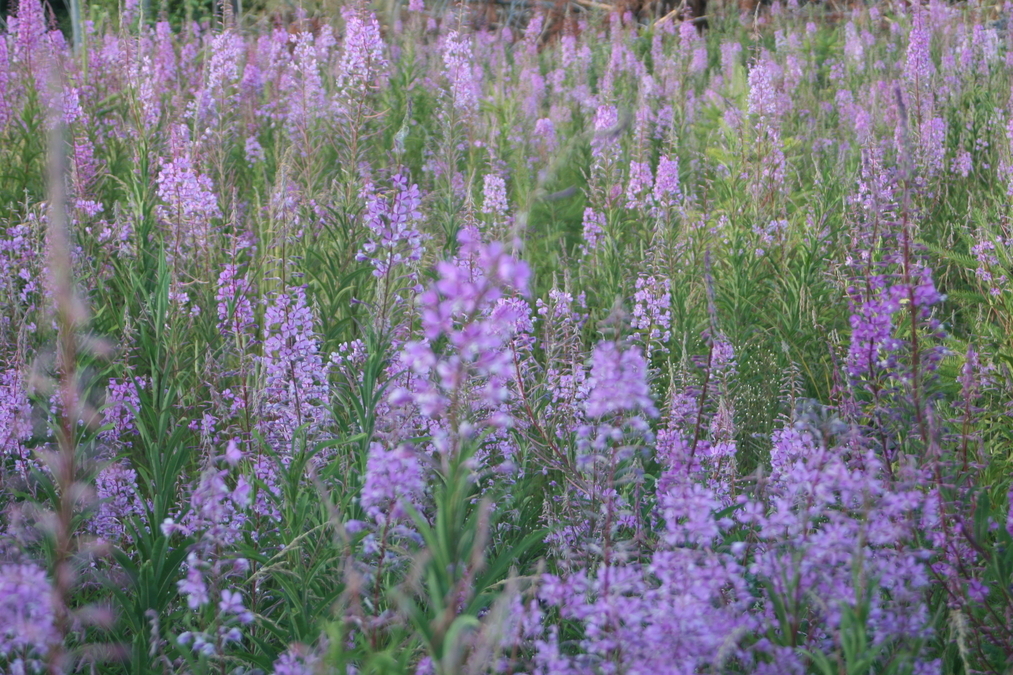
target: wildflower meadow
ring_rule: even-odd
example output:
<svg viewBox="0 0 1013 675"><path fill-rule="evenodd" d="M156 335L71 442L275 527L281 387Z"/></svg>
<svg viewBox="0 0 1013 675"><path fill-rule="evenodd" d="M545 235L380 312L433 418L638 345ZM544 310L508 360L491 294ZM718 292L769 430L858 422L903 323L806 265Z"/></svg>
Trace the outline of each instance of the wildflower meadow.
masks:
<svg viewBox="0 0 1013 675"><path fill-rule="evenodd" d="M134 1L79 3L62 29L47 2L18 0L0 24L0 671L6 675L385 675L530 674L551 675L1006 675L1013 666L1013 6L970 1L710 3L705 24L684 11L635 11L596 2L426 6L431 0L294 7L275 12Z"/></svg>

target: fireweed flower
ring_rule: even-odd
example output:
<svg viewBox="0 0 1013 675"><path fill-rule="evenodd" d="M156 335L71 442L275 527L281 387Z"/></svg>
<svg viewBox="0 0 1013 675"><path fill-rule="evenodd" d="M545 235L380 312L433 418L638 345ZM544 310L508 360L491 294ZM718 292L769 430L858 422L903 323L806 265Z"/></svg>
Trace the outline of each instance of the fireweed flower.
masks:
<svg viewBox="0 0 1013 675"><path fill-rule="evenodd" d="M775 244L781 241L784 233L788 231L789 225L788 220L774 220L769 222L766 226L754 225L753 232L758 238L757 247L755 252L758 257L765 255L770 248Z"/></svg>
<svg viewBox="0 0 1013 675"><path fill-rule="evenodd" d="M370 444L365 480L359 500L364 511L379 524L402 519L406 516L403 503L414 504L425 488L420 465L413 449L405 444L391 449L385 449L382 443L375 442Z"/></svg>
<svg viewBox="0 0 1013 675"><path fill-rule="evenodd" d="M25 444L32 436L32 430L30 418L31 410L22 374L16 368L0 372L0 458L13 458L15 469L26 474L29 470L30 452Z"/></svg>
<svg viewBox="0 0 1013 675"><path fill-rule="evenodd" d="M245 274L241 274L236 264L226 264L219 274L217 285L216 296L218 323L219 332L224 336L251 336L255 326L255 319L252 301L253 289L252 283L248 280Z"/></svg>
<svg viewBox="0 0 1013 675"><path fill-rule="evenodd" d="M319 658L309 649L301 645L293 645L274 662L274 675L315 675L318 671Z"/></svg>
<svg viewBox="0 0 1013 675"><path fill-rule="evenodd" d="M643 162L631 161L629 171L629 178L626 190L626 209L648 209L652 204L654 177L649 164Z"/></svg>
<svg viewBox="0 0 1013 675"><path fill-rule="evenodd" d="M309 424L307 431L311 437L319 434L328 422L330 415L327 407L329 402L328 369L319 351L319 342L314 331L314 319L303 288L295 287L284 293L277 293L265 310L262 365L265 373L263 416L259 423L267 440L282 454L290 452L296 429Z"/></svg>
<svg viewBox="0 0 1013 675"><path fill-rule="evenodd" d="M611 156L611 151L617 146L619 118L617 107L610 105L602 105L597 108L593 120L594 136L591 143L592 155L595 159Z"/></svg>
<svg viewBox="0 0 1013 675"><path fill-rule="evenodd" d="M952 173L957 174L966 179L973 169L973 161L971 153L963 150L956 154L952 161L950 169Z"/></svg>
<svg viewBox="0 0 1013 675"><path fill-rule="evenodd" d="M926 177L930 177L943 171L946 151L946 121L940 117L933 117L923 121L920 128L919 141L919 152L920 156L919 167Z"/></svg>
<svg viewBox="0 0 1013 675"><path fill-rule="evenodd" d="M242 64L246 50L246 46L241 36L233 30L227 30L214 36L211 43L211 54L207 62L205 86L197 98L196 116L200 122L206 124L214 122L220 115L227 114L236 97L235 86L239 81Z"/></svg>
<svg viewBox="0 0 1013 675"><path fill-rule="evenodd" d="M537 314L542 325L541 345L546 354L545 379L550 401L547 407L547 414L551 415L551 424L557 438L568 438L584 419L583 401L587 393L586 382L588 375L585 365L586 356L580 343L580 333L587 318L581 311L583 298L558 289L552 289L545 300L536 301Z"/></svg>
<svg viewBox="0 0 1013 675"><path fill-rule="evenodd" d="M345 106L363 96L369 88L375 85L377 77L386 71L388 64L385 54L386 47L381 36L379 24L374 14L353 6L344 6L342 10L342 16L345 22L345 36L335 81L339 106Z"/></svg>
<svg viewBox="0 0 1013 675"><path fill-rule="evenodd" d="M48 84L47 73L49 66L50 51L47 39L47 24L43 4L38 0L19 0L16 15L9 20L8 31L14 36L11 62L24 67L33 79L37 92L44 96Z"/></svg>
<svg viewBox="0 0 1013 675"><path fill-rule="evenodd" d="M420 191L417 184L410 185L406 176L397 173L391 179L392 189L385 193L377 192L366 195L367 208L365 214L366 224L372 237L363 245L355 258L360 261L369 261L374 267L373 275L379 278L385 277L398 267L407 266L420 260L424 251L423 242L424 236L418 229L422 220Z"/></svg>
<svg viewBox="0 0 1013 675"><path fill-rule="evenodd" d="M932 308L943 299L936 288L931 271L927 266L912 265L910 284L898 283L891 284L885 276L875 276L870 279L871 293L868 298L856 305L850 318L852 333L847 362L849 375L854 379L873 377L880 373L907 378L908 374L900 370L901 356L907 342L896 336L896 328L910 316L912 302L921 327L937 333L938 324L931 319ZM933 370L941 355L939 349L926 349L922 359L922 368Z"/></svg>
<svg viewBox="0 0 1013 675"><path fill-rule="evenodd" d="M839 626L841 603L855 603L856 583L867 584L870 578L879 582L871 596L870 627L874 634L911 637L927 634L930 620L922 593L929 580L923 562L926 553L916 548L918 522L915 516L927 501L915 482L910 485L884 483L881 463L872 453L825 446L802 424L796 430L775 433L773 455L777 460L771 475L769 509L747 506L736 517L754 527L762 543L750 571L771 583L771 592L786 597L809 597L814 600L801 609L832 631ZM819 635L798 636L807 642L818 643ZM856 551L855 542L861 542L864 548Z"/></svg>
<svg viewBox="0 0 1013 675"><path fill-rule="evenodd" d="M443 49L443 60L446 68L445 73L449 86L453 106L464 119L469 119L477 113L481 91L480 81L476 79L472 53L472 41L470 37L464 36L455 30L450 32L444 40Z"/></svg>
<svg viewBox="0 0 1013 675"><path fill-rule="evenodd" d="M261 454L250 459L251 473L249 480L241 476L233 493L233 500L240 508L244 508L248 505L252 513L257 517L267 522L276 523L281 520L281 515L277 501L281 495L281 487L279 483L279 468L277 462L271 457L266 454ZM253 537L256 541L260 534L254 533ZM251 485L250 481L255 481L256 490Z"/></svg>
<svg viewBox="0 0 1013 675"><path fill-rule="evenodd" d="M155 43L153 47L153 65L155 77L155 85L157 90L166 90L171 88L177 73L177 58L173 43L173 36L171 25L166 21L160 21L155 24Z"/></svg>
<svg viewBox="0 0 1013 675"><path fill-rule="evenodd" d="M583 242L580 248L582 255L591 255L598 247L605 234L606 220L605 216L589 207L585 209L583 219Z"/></svg>
<svg viewBox="0 0 1013 675"><path fill-rule="evenodd" d="M930 54L931 40L931 31L927 25L925 11L914 11L913 24L909 34L904 69L904 75L912 87L917 87L924 92L928 90L934 70L934 65Z"/></svg>
<svg viewBox="0 0 1013 675"><path fill-rule="evenodd" d="M495 216L500 219L506 216L509 209L507 197L506 184L503 178L497 174L490 173L484 176L483 181L483 198L482 213Z"/></svg>
<svg viewBox="0 0 1013 675"><path fill-rule="evenodd" d="M15 669L19 663L22 669L27 665L30 672L41 666L39 662L60 639L56 629L54 611L54 599L52 585L43 570L33 564L0 565L0 655Z"/></svg>
<svg viewBox="0 0 1013 675"><path fill-rule="evenodd" d="M755 121L757 134L763 146L762 160L756 180L752 186L752 193L758 197L771 189L784 189L786 163L781 142L781 117L791 109L792 103L791 98L781 90L782 71L766 51L749 71L748 81L749 85L748 111Z"/></svg>
<svg viewBox="0 0 1013 675"><path fill-rule="evenodd" d="M687 73L701 73L705 71L707 66L707 53L705 41L699 34L695 23L691 21L684 21L679 24L680 51L684 61L687 65Z"/></svg>
<svg viewBox="0 0 1013 675"><path fill-rule="evenodd" d="M219 609L222 613L235 615L242 624L250 624L254 619L252 613L247 610L243 603L243 598L240 592L227 589L221 591L221 599L218 605Z"/></svg>
<svg viewBox="0 0 1013 675"><path fill-rule="evenodd" d="M977 266L974 271L977 278L987 287L990 294L994 296L1000 295L1007 284L1008 279L996 253L996 242L983 232L978 235L978 241L972 245L971 252L977 261Z"/></svg>
<svg viewBox="0 0 1013 675"><path fill-rule="evenodd" d="M731 480L734 476L735 458L737 451L732 391L737 369L734 346L721 334L713 338L708 331L702 335L709 344L709 356L694 359L707 381L707 395L704 399L702 388L684 383L672 388L669 397L666 423L658 432L656 454L664 469L659 482L659 492L690 478L706 486L715 497L726 499L731 490Z"/></svg>
<svg viewBox="0 0 1013 675"><path fill-rule="evenodd" d="M637 332L633 337L644 344L648 361L655 351L663 353L667 352L667 343L671 336L671 306L670 283L669 279L661 279L653 276L639 276L635 284L634 305L631 324Z"/></svg>
<svg viewBox="0 0 1013 675"><path fill-rule="evenodd" d="M684 480L685 475L698 476L703 469L701 461L702 453L698 456L693 450L691 445L696 432L696 424L700 414L699 390L689 387L673 388L667 408L665 422L658 430L654 449L656 458L664 468L662 475L658 483L658 491L663 494L672 483Z"/></svg>
<svg viewBox="0 0 1013 675"><path fill-rule="evenodd" d="M734 347L723 334L719 333L715 336L712 336L708 333L703 336L710 342L712 350L710 367L716 376L723 377L736 372L736 357Z"/></svg>
<svg viewBox="0 0 1013 675"><path fill-rule="evenodd" d="M755 116L762 124L770 126L777 126L778 121L791 107L791 99L779 90L778 81L781 76L781 69L769 54L765 54L753 66L749 71L748 79L749 89L747 101L749 114Z"/></svg>
<svg viewBox="0 0 1013 675"><path fill-rule="evenodd" d="M585 414L589 419L607 420L596 428L588 426L577 431L581 440L580 445L586 449L603 450L609 440L618 440L617 434L621 437L621 428L607 422L618 418L639 433L649 433L646 419L658 416L647 381L647 364L639 347L633 347L623 350L611 341L597 344L592 354L590 376L587 382L588 392L584 405Z"/></svg>
<svg viewBox="0 0 1013 675"><path fill-rule="evenodd" d="M233 467L238 466L243 459L244 455L235 439L230 439L223 457L224 461L230 466Z"/></svg>
<svg viewBox="0 0 1013 675"><path fill-rule="evenodd" d="M191 533L200 533L204 548L210 548L214 545L232 545L237 541L240 535L239 531L246 519L243 511L248 505L248 489L239 484L236 491L228 485L227 479L230 474L228 469L215 470L210 468L202 473L199 481L192 491L190 500L191 508L184 523Z"/></svg>
<svg viewBox="0 0 1013 675"><path fill-rule="evenodd" d="M740 42L736 41L722 43L720 48L721 56L722 71L726 79L731 80L734 75L735 67L739 62L739 56L742 51L742 46Z"/></svg>
<svg viewBox="0 0 1013 675"><path fill-rule="evenodd" d="M74 203L75 208L86 218L95 218L103 208L101 204L88 198L91 194L91 189L101 169L101 164L95 156L95 147L91 140L84 134L79 134L74 138L71 168Z"/></svg>
<svg viewBox="0 0 1013 675"><path fill-rule="evenodd" d="M103 432L100 436L105 442L111 445L121 445L130 446L129 438L136 429L134 422L135 416L140 409L140 399L138 389L144 389L145 383L144 379L131 376L123 379L111 379L108 385L104 413L104 423L113 425L111 429Z"/></svg>
<svg viewBox="0 0 1013 675"><path fill-rule="evenodd" d="M294 37L293 68L284 70L283 86L286 93L287 108L285 115L286 129L293 140L300 144L300 152L305 155L309 151L307 134L316 119L326 119L328 105L313 34L309 32L302 32Z"/></svg>
<svg viewBox="0 0 1013 675"><path fill-rule="evenodd" d="M198 610L212 602L212 598L220 595L219 609L221 613L218 629L225 644L241 640L241 633L228 623L235 620L244 625L253 621L253 616L243 606L241 593L231 590L235 578L244 576L249 570L249 562L230 553L242 536L242 532L248 521L252 487L244 474L233 474L236 468L232 462L226 461L230 468L218 469L210 467L203 471L197 484L192 489L190 496L190 509L182 523L177 525L170 519L161 525L167 537L177 530L194 537L196 541L188 551L184 577L177 581L177 591L186 598L189 609ZM194 649L211 656L215 651L202 649L208 641L206 634L200 633L187 638L187 645L192 638L198 642ZM235 453L231 443L225 455L226 460Z"/></svg>
<svg viewBox="0 0 1013 675"><path fill-rule="evenodd" d="M40 225L45 225L34 213L28 215L25 221L8 229L5 236L0 237L0 291L4 292L6 297L11 299L0 316L0 322L5 322L11 319L6 313L16 306L27 314L31 313L36 307L38 296L42 289L40 281L43 277L41 266L43 257L39 249L36 234ZM34 325L30 324L26 328L34 331Z"/></svg>
<svg viewBox="0 0 1013 675"><path fill-rule="evenodd" d="M851 66L860 71L865 69L865 55L864 44L853 21L849 21L845 27L845 42L844 53Z"/></svg>
<svg viewBox="0 0 1013 675"><path fill-rule="evenodd" d="M192 553L188 556L187 563L189 567L185 578L177 582L177 587L180 594L186 596L188 605L191 610L197 610L210 601L207 586L199 567L200 562L196 555Z"/></svg>
<svg viewBox="0 0 1013 675"><path fill-rule="evenodd" d="M981 366L979 355L975 349L973 344L968 344L965 356L965 360L957 380L961 387L961 400L971 406L980 394L982 385L979 376L979 370Z"/></svg>
<svg viewBox="0 0 1013 675"><path fill-rule="evenodd" d="M880 298L863 304L850 318L852 337L847 359L849 375L853 378L872 375L878 371L893 368L896 364L896 354L904 343L895 337L894 317L901 309L898 299L887 293L881 293Z"/></svg>
<svg viewBox="0 0 1013 675"><path fill-rule="evenodd" d="M404 344L401 361L415 376L412 389L398 387L390 396L392 404L416 403L423 418L442 419L452 406L460 406L463 393L468 389L473 412L497 406L509 397L508 384L513 374L513 358L508 346L516 325L515 309L501 310L492 316L500 302L511 295L527 295L530 272L527 264L514 258L499 243L483 244L474 228L460 233L461 251L456 259L437 264L438 281L419 298L424 341L414 341ZM456 435L462 432L470 433L471 423L461 426L468 413L458 410L458 428L443 430L451 435L437 440L438 449L446 451ZM432 344L446 338L448 349L446 354L433 352ZM484 421L495 426L501 422L494 416Z"/></svg>
<svg viewBox="0 0 1013 675"><path fill-rule="evenodd" d="M2 133L12 118L14 113L13 107L16 101L15 93L11 84L11 66L6 39L0 39L0 133Z"/></svg>
<svg viewBox="0 0 1013 675"><path fill-rule="evenodd" d="M156 214L173 233L173 244L170 252L174 259L191 249L202 249L211 245L212 222L222 216L211 179L197 171L192 162L192 145L189 141L189 132L185 126L179 125L176 129L176 140L173 144L173 156L163 160L157 179L157 194L162 203L156 207Z"/></svg>
<svg viewBox="0 0 1013 675"><path fill-rule="evenodd" d="M521 108L527 118L532 120L538 118L543 106L546 90L546 81L542 74L537 52L544 19L541 14L534 14L524 32L523 47L523 53L519 59L520 67L519 81L522 83L516 95L522 97Z"/></svg>
<svg viewBox="0 0 1013 675"><path fill-rule="evenodd" d="M734 553L718 553L714 544L735 523L729 519L717 519L714 515L725 503L706 488L684 474L659 491L659 514L666 523L660 543L646 563L625 562L599 565L596 569L582 569L564 578L545 576L540 597L548 604L558 606L562 617L583 626L582 650L585 654L614 658L621 644L621 665L632 672L670 672L671 663L680 663L680 672L694 672L709 665L716 665L728 652L735 653L737 640L752 623L746 611L752 601L742 567ZM579 660L554 652L555 672L579 672ZM604 496L607 503L614 497Z"/></svg>
<svg viewBox="0 0 1013 675"><path fill-rule="evenodd" d="M342 374L348 382L361 382L363 377L363 367L368 357L367 347L364 341L360 339L350 341L339 344L337 351L330 354L329 359L331 367L334 371Z"/></svg>
<svg viewBox="0 0 1013 675"><path fill-rule="evenodd" d="M265 160L266 154L264 150L256 136L252 135L246 138L244 148L245 156L249 165L253 166Z"/></svg>
<svg viewBox="0 0 1013 675"><path fill-rule="evenodd" d="M134 516L143 517L145 511L138 492L137 473L124 463L118 462L105 467L96 477L96 493L99 503L93 518L88 525L88 529L101 539L111 543L119 543L124 540L129 541L129 530L126 525Z"/></svg>
<svg viewBox="0 0 1013 675"><path fill-rule="evenodd" d="M662 155L659 161L652 197L657 211L680 206L682 201L682 193L679 176L679 168L678 161L669 159L668 155Z"/></svg>
<svg viewBox="0 0 1013 675"><path fill-rule="evenodd" d="M535 122L534 129L534 133L538 143L544 152L553 152L558 146L555 124L551 118L540 118Z"/></svg>
<svg viewBox="0 0 1013 675"><path fill-rule="evenodd" d="M1013 538L1013 486L1011 486L1007 495L1007 503L1008 509L1005 527L1008 534Z"/></svg>
<svg viewBox="0 0 1013 675"><path fill-rule="evenodd" d="M614 96L616 79L623 73L626 59L627 48L622 39L623 35L620 17L617 13L612 13L609 18L610 23L611 49L609 61L598 87L600 96L607 100Z"/></svg>

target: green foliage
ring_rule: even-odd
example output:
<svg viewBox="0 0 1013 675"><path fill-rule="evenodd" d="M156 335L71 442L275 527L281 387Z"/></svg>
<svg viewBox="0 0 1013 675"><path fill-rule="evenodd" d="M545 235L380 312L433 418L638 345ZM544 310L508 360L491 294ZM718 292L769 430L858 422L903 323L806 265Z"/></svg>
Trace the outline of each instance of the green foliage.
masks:
<svg viewBox="0 0 1013 675"><path fill-rule="evenodd" d="M543 529L520 529L494 547L490 547L490 532L496 525L497 516L488 497L480 497L469 464L473 446L450 461L448 473L433 490L434 513L431 522L416 510L411 515L424 544L416 553L413 587L398 589L393 592L439 675L451 675L462 671L470 651L477 649L473 639L496 613L486 613L502 591L501 587L514 565L523 564L527 552L546 535Z"/></svg>

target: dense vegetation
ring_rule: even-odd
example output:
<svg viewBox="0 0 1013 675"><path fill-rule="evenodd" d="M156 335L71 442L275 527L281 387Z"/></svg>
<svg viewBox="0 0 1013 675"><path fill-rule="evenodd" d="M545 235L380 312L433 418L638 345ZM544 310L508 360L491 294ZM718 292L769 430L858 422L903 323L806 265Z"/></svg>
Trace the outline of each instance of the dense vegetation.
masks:
<svg viewBox="0 0 1013 675"><path fill-rule="evenodd" d="M115 21L97 15L74 46L50 26L39 0L22 0L0 36L0 667L3 673L610 673L903 674L1007 672L1013 663L1013 516L1009 508L1013 329L1013 37L1006 28L1013 6L882 4L835 15L822 5L775 4L741 17L715 12L705 33L675 18L639 24L632 15L533 14L523 31L470 29L464 8L430 13L420 0L382 10L349 4L338 17L297 16L291 24L233 16L203 24L147 21L129 1Z"/></svg>

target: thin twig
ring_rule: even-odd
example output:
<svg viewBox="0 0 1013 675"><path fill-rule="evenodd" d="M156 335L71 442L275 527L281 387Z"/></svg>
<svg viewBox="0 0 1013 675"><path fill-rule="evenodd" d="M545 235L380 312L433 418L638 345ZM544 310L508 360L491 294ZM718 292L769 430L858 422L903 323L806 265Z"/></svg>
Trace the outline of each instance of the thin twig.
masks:
<svg viewBox="0 0 1013 675"><path fill-rule="evenodd" d="M599 9L604 11L611 12L617 11L615 6L596 2L593 0L573 0L573 2L579 5L595 9Z"/></svg>

